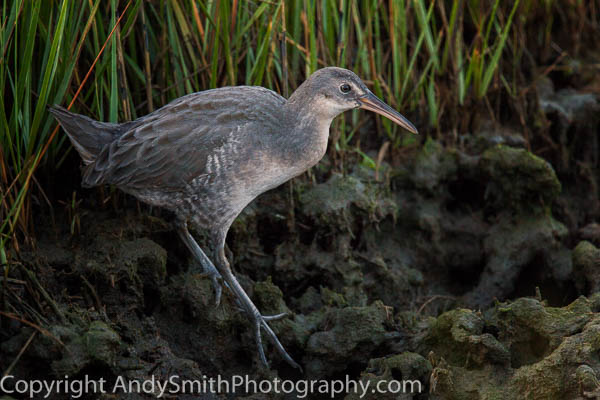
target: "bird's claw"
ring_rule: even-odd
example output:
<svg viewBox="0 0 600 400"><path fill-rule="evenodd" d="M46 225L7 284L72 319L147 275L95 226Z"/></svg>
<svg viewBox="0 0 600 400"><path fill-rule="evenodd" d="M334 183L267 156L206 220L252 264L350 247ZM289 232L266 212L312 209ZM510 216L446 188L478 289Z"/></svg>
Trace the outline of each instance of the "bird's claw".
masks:
<svg viewBox="0 0 600 400"><path fill-rule="evenodd" d="M211 283L214 291L215 299L215 307L219 307L222 295L222 283L221 285L222 280L221 276L218 272L208 271L204 271L198 275L204 277L208 277L211 279Z"/></svg>
<svg viewBox="0 0 600 400"><path fill-rule="evenodd" d="M295 362L291 356L287 352L273 331L267 323L267 321L272 321L279 320L287 316L287 313L283 313L270 316L263 316L257 312L252 315L254 327L255 340L258 348L259 357L264 365L269 369L269 365L263 347L261 329L264 329L269 339L283 358L292 366L302 371L301 366Z"/></svg>
<svg viewBox="0 0 600 400"><path fill-rule="evenodd" d="M220 304L222 293L222 286L221 282L223 281L221 274L217 271L215 267L211 265L207 265L209 266L204 266L204 274L209 277L210 277L214 291L215 295L215 307L218 307Z"/></svg>

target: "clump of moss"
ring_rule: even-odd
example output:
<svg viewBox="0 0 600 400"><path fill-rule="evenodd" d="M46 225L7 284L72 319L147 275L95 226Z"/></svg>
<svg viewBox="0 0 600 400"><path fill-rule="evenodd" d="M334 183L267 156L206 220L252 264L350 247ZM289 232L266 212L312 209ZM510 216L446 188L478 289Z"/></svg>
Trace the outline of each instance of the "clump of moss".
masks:
<svg viewBox="0 0 600 400"><path fill-rule="evenodd" d="M430 381L430 392L442 398L453 399L553 399L596 398L600 390L597 372L600 367L598 352L600 345L600 315L594 311L596 300L581 297L568 306L560 308L550 307L537 299L521 298L511 303L499 304L484 315L468 310L452 310L439 317L431 324L420 354L428 353L433 366Z"/></svg>
<svg viewBox="0 0 600 400"><path fill-rule="evenodd" d="M455 151L449 149L445 149L442 144L430 138L428 138L419 152L416 157L414 165L413 182L417 188L430 192L434 192L439 189L443 181L456 174L458 168Z"/></svg>
<svg viewBox="0 0 600 400"><path fill-rule="evenodd" d="M580 241L573 251L572 255L574 272L576 284L579 290L591 294L600 290L600 249L595 246L591 243L587 241Z"/></svg>
<svg viewBox="0 0 600 400"><path fill-rule="evenodd" d="M65 348L62 359L52 362L52 368L57 376L70 375L75 375L89 365L103 365L109 368L114 367L122 344L119 335L110 327L105 323L101 321L92 321L85 331L80 332L73 326L58 327L57 331L65 344Z"/></svg>
<svg viewBox="0 0 600 400"><path fill-rule="evenodd" d="M414 398L412 395L419 393L426 394L426 388L425 386L432 368L431 363L421 355L411 352L405 352L398 354L369 360L368 367L361 373L360 380L362 383L362 387L375 388L379 385L385 385L392 380L404 381L401 385L394 389L408 394L406 398ZM390 391L380 393L367 391L366 393L352 392L345 397L346 400L356 400L360 399L375 400L385 399L393 400L404 397Z"/></svg>
<svg viewBox="0 0 600 400"><path fill-rule="evenodd" d="M493 335L483 332L485 324L482 315L471 310L465 309L456 309L444 313L433 322L424 341L425 346L452 363L468 367L479 367L485 363L508 364L510 357L508 352L504 345L497 340Z"/></svg>
<svg viewBox="0 0 600 400"><path fill-rule="evenodd" d="M356 213L352 212L353 207L369 221L377 221L389 215L395 218L397 206L395 202L384 192L380 186L373 186L353 176L343 176L335 173L327 182L310 187L307 191L299 191L299 199L305 214L314 218L322 220L324 224L339 227L343 230L351 230Z"/></svg>
<svg viewBox="0 0 600 400"><path fill-rule="evenodd" d="M488 186L487 196L493 198L499 208L508 208L517 212L547 212L553 200L557 197L561 190L561 185L552 166L546 161L524 149L513 148L502 145L498 145L487 150L481 156L480 165L482 169L488 176L490 180Z"/></svg>
<svg viewBox="0 0 600 400"><path fill-rule="evenodd" d="M364 362L372 351L383 343L389 335L386 332L386 322L389 317L388 311L382 303L378 301L367 307L359 307L331 308L324 317L319 331L312 334L309 339L306 348L307 353L306 366L308 376L324 376L332 371L343 371L350 362Z"/></svg>

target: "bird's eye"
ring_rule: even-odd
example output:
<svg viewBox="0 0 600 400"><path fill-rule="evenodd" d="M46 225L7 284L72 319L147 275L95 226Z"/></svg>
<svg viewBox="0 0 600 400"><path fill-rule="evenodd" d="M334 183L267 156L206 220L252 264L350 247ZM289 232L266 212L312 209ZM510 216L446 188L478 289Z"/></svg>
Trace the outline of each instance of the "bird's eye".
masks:
<svg viewBox="0 0 600 400"><path fill-rule="evenodd" d="M352 89L350 85L346 83L345 83L340 86L340 91L345 94L350 92Z"/></svg>

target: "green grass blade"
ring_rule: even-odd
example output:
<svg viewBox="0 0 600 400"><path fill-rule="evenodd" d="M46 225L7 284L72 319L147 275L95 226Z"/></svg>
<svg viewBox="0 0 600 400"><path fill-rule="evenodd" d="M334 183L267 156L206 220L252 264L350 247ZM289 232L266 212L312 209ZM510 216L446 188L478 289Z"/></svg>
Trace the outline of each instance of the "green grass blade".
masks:
<svg viewBox="0 0 600 400"><path fill-rule="evenodd" d="M34 150L35 140L43 117L47 116L46 111L47 101L51 85L52 85L57 67L58 56L63 37L63 33L65 26L69 0L63 0L55 30L51 44L50 53L46 65L40 92L34 113L33 121L30 130L29 145L27 149L27 156L33 154Z"/></svg>
<svg viewBox="0 0 600 400"><path fill-rule="evenodd" d="M516 0L512 8L511 12L497 44L494 53L490 62L486 67L480 92L480 96L484 96L488 89L494 74L498 67L499 60L506 43L512 22L514 16L519 5L520 0Z"/></svg>

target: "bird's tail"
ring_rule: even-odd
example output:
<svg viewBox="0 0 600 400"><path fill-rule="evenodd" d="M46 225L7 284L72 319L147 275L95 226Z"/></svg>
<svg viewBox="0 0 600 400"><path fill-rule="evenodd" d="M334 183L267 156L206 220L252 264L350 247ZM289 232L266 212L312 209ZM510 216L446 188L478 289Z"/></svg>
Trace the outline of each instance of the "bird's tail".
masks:
<svg viewBox="0 0 600 400"><path fill-rule="evenodd" d="M87 165L94 162L97 156L104 147L119 137L122 133L121 125L117 124L100 122L85 116L73 113L62 107L56 105L49 108L49 110L60 123L67 134L71 142L82 158L86 166Z"/></svg>

